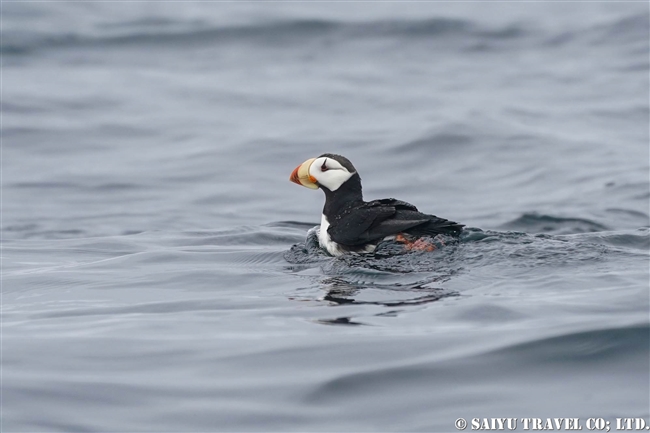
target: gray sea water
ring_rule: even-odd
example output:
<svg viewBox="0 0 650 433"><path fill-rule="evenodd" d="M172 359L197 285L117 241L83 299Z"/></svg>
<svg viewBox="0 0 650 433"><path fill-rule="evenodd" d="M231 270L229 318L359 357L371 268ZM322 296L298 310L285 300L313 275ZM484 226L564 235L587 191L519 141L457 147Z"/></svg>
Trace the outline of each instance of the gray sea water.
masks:
<svg viewBox="0 0 650 433"><path fill-rule="evenodd" d="M458 417L577 417L584 426L588 417L650 417L649 218L649 8L644 2L430 2L220 2L2 2L2 429L7 432L426 431L453 431ZM289 174L300 162L325 152L341 153L352 160L362 177L366 199L394 197L416 204L421 210L468 225L460 243L434 251L394 256L330 258L316 252L306 232L319 222L324 195L289 183Z"/></svg>

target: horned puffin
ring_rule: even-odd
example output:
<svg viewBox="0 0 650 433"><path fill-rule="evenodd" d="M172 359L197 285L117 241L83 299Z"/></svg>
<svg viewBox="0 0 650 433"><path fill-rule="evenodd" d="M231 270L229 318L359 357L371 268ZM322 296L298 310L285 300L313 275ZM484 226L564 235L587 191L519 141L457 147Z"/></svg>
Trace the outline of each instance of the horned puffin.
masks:
<svg viewBox="0 0 650 433"><path fill-rule="evenodd" d="M318 239L321 247L334 257L349 253L372 253L381 241L392 240L405 244L407 249L424 250L432 251L434 246L419 238L423 236L450 235L456 237L460 234L464 225L432 215L422 213L412 204L391 198L375 200L367 202L363 200L361 178L352 163L341 155L326 153L316 158L309 159L294 169L289 180L301 186L313 189L322 189L325 194L325 200Z"/></svg>

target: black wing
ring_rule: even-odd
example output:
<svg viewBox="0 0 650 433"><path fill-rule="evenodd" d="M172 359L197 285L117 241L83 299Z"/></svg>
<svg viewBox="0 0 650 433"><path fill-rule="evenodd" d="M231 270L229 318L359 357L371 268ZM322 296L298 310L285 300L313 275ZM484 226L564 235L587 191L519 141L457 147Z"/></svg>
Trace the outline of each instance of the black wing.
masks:
<svg viewBox="0 0 650 433"><path fill-rule="evenodd" d="M395 207L396 210L407 210L418 211L417 207L409 203L399 200L392 198L386 199L373 200L373 201L366 203L371 206L384 205Z"/></svg>
<svg viewBox="0 0 650 433"><path fill-rule="evenodd" d="M370 201L369 204L378 203L392 206L396 208L395 220L402 221L406 220L408 221L422 219L426 219L427 223L418 225L412 228L406 228L402 230L408 233L417 236L429 235L433 236L440 234L459 235L465 225L429 214L420 213L416 207L409 203L392 198ZM414 211L412 212L403 212L405 211Z"/></svg>
<svg viewBox="0 0 650 433"><path fill-rule="evenodd" d="M345 245L361 245L382 239L389 236L404 232L418 236L427 235L448 234L455 235L459 234L464 226L443 218L418 212L416 207L406 202L393 199L381 199L372 201L350 209L343 213L336 221L332 221L328 229L328 233L333 241Z"/></svg>
<svg viewBox="0 0 650 433"><path fill-rule="evenodd" d="M425 235L434 236L438 234L445 234L455 236L459 235L463 229L464 225L442 218L432 215L426 215L429 219L427 224L424 224L405 230L405 232L417 237Z"/></svg>
<svg viewBox="0 0 650 433"><path fill-rule="evenodd" d="M409 229L429 222L428 216L413 210L415 207L405 202L390 199L369 202L351 209L343 213L335 222L333 221L328 229L328 233L333 241L345 245L361 245L382 239L387 236L393 235ZM396 206L386 205L391 200Z"/></svg>

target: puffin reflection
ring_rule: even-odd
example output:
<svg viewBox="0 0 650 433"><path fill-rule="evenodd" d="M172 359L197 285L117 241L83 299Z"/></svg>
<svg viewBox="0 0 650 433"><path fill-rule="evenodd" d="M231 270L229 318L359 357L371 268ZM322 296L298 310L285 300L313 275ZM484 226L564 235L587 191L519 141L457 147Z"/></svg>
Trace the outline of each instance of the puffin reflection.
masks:
<svg viewBox="0 0 650 433"><path fill-rule="evenodd" d="M376 305L392 307L421 305L437 301L449 297L459 296L458 292L451 292L441 288L435 287L428 287L424 284L414 284L406 286L401 286L399 290L395 290L394 286L389 290L380 286L357 284L351 283L339 277L325 279L321 281L321 287L326 291L326 295L321 299L336 305L352 304L363 305ZM381 290L382 295L385 293L387 299L360 299L362 294L372 288Z"/></svg>

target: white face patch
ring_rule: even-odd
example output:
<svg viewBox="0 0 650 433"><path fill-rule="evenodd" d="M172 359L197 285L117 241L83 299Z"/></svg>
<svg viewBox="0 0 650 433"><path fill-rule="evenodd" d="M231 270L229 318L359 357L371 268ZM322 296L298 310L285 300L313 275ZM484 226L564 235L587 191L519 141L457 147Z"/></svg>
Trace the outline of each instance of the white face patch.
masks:
<svg viewBox="0 0 650 433"><path fill-rule="evenodd" d="M328 157L319 157L312 162L308 173L315 178L319 184L331 191L335 191L352 176L354 172L351 173L337 161L335 159Z"/></svg>

